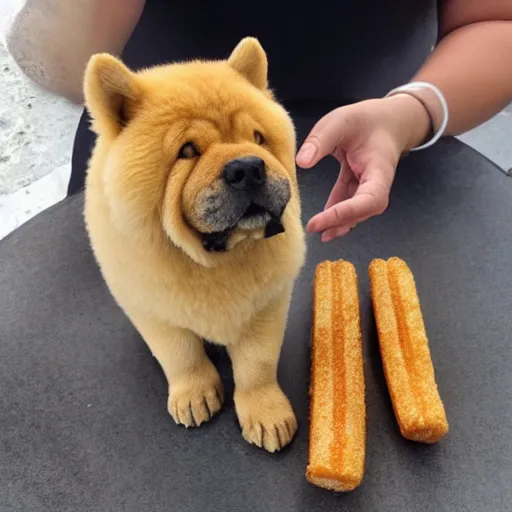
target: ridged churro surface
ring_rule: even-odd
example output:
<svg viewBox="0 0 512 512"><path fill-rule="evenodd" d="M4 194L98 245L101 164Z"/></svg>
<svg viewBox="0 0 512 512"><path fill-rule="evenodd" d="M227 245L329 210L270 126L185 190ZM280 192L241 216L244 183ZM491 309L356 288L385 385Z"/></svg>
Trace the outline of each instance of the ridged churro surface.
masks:
<svg viewBox="0 0 512 512"><path fill-rule="evenodd" d="M370 265L369 270L372 292L372 299L385 375L396 418L403 436L410 440L427 443L438 442L448 431L448 425L444 408L438 390L421 308L413 274L405 262L398 258L392 258L387 261L376 259Z"/></svg>
<svg viewBox="0 0 512 512"><path fill-rule="evenodd" d="M312 364L310 394L310 433L309 462L306 474L308 481L315 485L335 491L349 491L360 485L364 475L366 431L365 393L357 275L353 265L347 261L326 262L319 264L316 270L314 292L314 310L312 340Z"/></svg>

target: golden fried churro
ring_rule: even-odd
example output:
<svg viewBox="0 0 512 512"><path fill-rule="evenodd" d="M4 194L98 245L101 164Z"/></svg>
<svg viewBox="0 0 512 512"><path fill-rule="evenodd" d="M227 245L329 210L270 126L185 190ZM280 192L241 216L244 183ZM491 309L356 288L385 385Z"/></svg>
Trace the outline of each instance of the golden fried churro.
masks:
<svg viewBox="0 0 512 512"><path fill-rule="evenodd" d="M387 262L379 259L374 260L370 265L369 272L372 290L372 299L385 375L394 410L402 435L409 440L427 443L438 442L448 431L448 425L443 404L439 395L420 304L413 275L406 263L398 258L391 258Z"/></svg>
<svg viewBox="0 0 512 512"><path fill-rule="evenodd" d="M364 475L366 432L365 390L357 276L353 265L347 261L324 262L317 266L315 279L314 310L312 340L312 365L310 395L310 433L309 462L305 477L310 483L334 491L351 491L360 484Z"/></svg>

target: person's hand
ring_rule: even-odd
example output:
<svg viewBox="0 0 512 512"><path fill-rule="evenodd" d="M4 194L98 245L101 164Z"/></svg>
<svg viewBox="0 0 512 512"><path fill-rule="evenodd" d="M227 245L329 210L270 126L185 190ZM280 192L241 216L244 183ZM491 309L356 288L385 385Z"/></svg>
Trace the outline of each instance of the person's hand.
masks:
<svg viewBox="0 0 512 512"><path fill-rule="evenodd" d="M311 233L322 233L322 241L326 242L345 234L357 224L376 215L383 213L388 206L390 190L394 179L397 164L402 154L418 144L427 136L431 124L427 111L419 101L405 93L387 98L363 101L331 111L316 124L304 142L297 156L297 164L303 168L311 168L327 155L332 155L339 161L341 168L339 176L326 203L324 211L314 216L307 225L307 231Z"/></svg>

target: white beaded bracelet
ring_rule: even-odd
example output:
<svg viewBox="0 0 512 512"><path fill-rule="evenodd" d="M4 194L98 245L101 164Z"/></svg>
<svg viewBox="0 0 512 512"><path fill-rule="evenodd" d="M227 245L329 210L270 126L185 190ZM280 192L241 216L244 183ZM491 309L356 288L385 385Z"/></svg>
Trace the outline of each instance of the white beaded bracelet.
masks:
<svg viewBox="0 0 512 512"><path fill-rule="evenodd" d="M410 82L392 90L385 96L387 97L402 93L408 94L414 97L423 104L429 115L432 123L434 134L428 141L421 145L411 149L410 151L416 151L428 148L433 145L443 136L447 126L449 117L448 105L444 96L440 89L431 83L425 82Z"/></svg>

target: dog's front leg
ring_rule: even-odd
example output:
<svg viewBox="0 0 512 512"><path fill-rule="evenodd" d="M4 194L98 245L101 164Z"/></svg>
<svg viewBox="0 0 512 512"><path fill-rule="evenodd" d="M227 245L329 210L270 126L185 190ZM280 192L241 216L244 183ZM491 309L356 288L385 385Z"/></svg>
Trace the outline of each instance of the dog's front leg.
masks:
<svg viewBox="0 0 512 512"><path fill-rule="evenodd" d="M289 444L297 430L297 421L290 403L277 382L277 367L286 325L291 293L288 289L287 292L274 301L255 317L248 330L244 332L239 342L229 347L229 352L232 360L235 385L234 401L243 436L249 442L272 452L277 451Z"/></svg>
<svg viewBox="0 0 512 512"><path fill-rule="evenodd" d="M220 377L216 369L205 353L203 341L196 335L190 331L174 327L158 320L146 318L138 315L131 315L131 319L165 373L169 386L168 410L177 424L182 424L187 427L198 426L209 419L220 410L223 400L223 389Z"/></svg>

